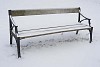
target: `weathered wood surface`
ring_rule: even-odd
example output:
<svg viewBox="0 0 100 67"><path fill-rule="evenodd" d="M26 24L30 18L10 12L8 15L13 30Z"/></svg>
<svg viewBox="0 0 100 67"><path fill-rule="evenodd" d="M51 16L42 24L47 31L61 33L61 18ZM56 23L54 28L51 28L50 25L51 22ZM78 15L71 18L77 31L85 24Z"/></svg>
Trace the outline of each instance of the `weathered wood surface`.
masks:
<svg viewBox="0 0 100 67"><path fill-rule="evenodd" d="M10 12L11 16L23 16L32 15L36 15L49 14L55 14L68 13L79 13L80 12L80 8L60 8L62 9L58 8L59 9L40 9L26 10L11 10L11 14Z"/></svg>

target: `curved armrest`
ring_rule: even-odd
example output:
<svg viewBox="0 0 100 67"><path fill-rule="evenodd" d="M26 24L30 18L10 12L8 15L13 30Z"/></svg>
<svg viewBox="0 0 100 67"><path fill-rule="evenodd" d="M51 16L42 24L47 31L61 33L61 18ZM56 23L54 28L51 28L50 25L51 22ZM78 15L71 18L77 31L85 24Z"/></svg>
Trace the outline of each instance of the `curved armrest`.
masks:
<svg viewBox="0 0 100 67"><path fill-rule="evenodd" d="M80 17L81 16L85 19L83 19L79 21L80 23L85 20L89 20L88 21L89 26L91 26L91 24L90 20L92 20L86 17L80 13Z"/></svg>
<svg viewBox="0 0 100 67"><path fill-rule="evenodd" d="M17 32L18 34L18 27L15 23L12 17L11 16L9 17L11 26L10 30L12 31L14 29L16 34Z"/></svg>

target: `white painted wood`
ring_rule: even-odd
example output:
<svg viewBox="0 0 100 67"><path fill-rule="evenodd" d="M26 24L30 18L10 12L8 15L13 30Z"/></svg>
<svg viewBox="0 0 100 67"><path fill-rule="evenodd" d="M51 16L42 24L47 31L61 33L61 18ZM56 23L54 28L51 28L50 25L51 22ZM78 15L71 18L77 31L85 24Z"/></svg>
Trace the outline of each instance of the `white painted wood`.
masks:
<svg viewBox="0 0 100 67"><path fill-rule="evenodd" d="M59 27L55 28L51 27L53 28L43 29L35 30L27 31L19 32L18 37L26 37L30 36L28 37L33 36L33 37L36 36L45 34L54 33L60 32L63 31L67 31L65 32L70 31L82 30L83 28L83 30L86 29L92 28L87 25L80 23L79 24L69 25Z"/></svg>

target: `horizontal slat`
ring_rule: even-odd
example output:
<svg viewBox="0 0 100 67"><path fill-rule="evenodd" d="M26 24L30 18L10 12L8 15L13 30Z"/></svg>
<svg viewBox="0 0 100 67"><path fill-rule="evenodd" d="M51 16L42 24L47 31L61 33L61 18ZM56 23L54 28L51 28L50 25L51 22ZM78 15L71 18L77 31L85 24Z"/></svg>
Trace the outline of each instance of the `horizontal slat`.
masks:
<svg viewBox="0 0 100 67"><path fill-rule="evenodd" d="M69 25L57 27L47 28L42 29L38 30L34 30L28 31L19 32L18 37L22 38L21 39L33 37L39 36L52 34L57 33L66 32L70 31L83 30L92 28L87 25L83 24L75 24L73 25Z"/></svg>
<svg viewBox="0 0 100 67"><path fill-rule="evenodd" d="M49 14L54 14L67 13L79 13L80 9L81 8L61 8L63 9L57 8L59 9L40 9L26 10L11 10L11 13L9 13L13 16L21 16L32 15L36 15Z"/></svg>

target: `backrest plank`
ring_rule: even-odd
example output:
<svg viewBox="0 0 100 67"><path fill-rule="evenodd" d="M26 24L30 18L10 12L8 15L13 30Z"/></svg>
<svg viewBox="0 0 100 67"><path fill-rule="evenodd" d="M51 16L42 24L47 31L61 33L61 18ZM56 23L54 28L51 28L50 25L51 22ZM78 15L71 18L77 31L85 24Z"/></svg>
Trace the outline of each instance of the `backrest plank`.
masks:
<svg viewBox="0 0 100 67"><path fill-rule="evenodd" d="M11 10L10 15L13 16L22 16L33 15L37 15L50 14L55 14L68 13L79 13L80 9L81 8L65 8L67 9L64 8L62 9L41 9L27 10Z"/></svg>

